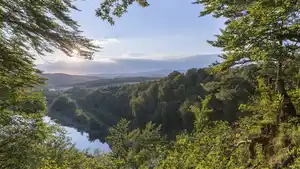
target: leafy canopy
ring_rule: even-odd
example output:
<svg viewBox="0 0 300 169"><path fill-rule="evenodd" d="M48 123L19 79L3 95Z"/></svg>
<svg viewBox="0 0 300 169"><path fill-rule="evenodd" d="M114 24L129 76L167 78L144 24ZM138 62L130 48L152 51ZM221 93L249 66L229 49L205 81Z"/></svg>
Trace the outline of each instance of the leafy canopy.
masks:
<svg viewBox="0 0 300 169"><path fill-rule="evenodd" d="M70 56L74 56L74 50L78 51L78 55L91 60L93 52L99 49L94 45L90 39L84 37L79 29L79 25L70 16L71 11L78 11L71 0L0 0L0 7L0 76L0 143L1 147L0 152L0 168L44 168L49 162L55 166L64 166L66 162L69 165L61 168L75 168L80 165L80 160L84 159L84 155L75 149L67 139L65 139L65 134L59 135L60 131L55 128L49 127L43 122L42 118L46 112L45 98L39 91L40 86L46 80L39 77L40 71L36 69L33 63L34 59L39 56L43 56L45 53L52 52L56 49L60 50ZM72 155L78 159L77 166L75 162L70 160Z"/></svg>
<svg viewBox="0 0 300 169"><path fill-rule="evenodd" d="M91 60L93 52L97 50L97 46L93 45L90 39L84 37L79 29L79 24L70 17L70 11L79 11L73 4L73 0L37 0L33 1L29 0L19 0L15 1L9 0L4 0L0 2L0 11L1 15L0 19L1 23L0 28L0 49L1 53L0 60L0 110L2 110L20 104L21 100L26 100L28 95L32 93L32 87L35 87L43 83L43 79L36 75L39 71L34 68L33 61L36 57L40 56L48 52L53 52L54 49L58 49L70 56L72 56L74 50L79 51L79 55Z"/></svg>

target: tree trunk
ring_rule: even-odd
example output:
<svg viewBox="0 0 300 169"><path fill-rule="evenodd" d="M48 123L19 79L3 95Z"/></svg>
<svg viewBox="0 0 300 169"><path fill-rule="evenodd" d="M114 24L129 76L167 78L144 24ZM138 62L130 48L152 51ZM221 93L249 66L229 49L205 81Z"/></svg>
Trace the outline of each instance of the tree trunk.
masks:
<svg viewBox="0 0 300 169"><path fill-rule="evenodd" d="M277 75L276 86L277 92L281 95L282 99L281 103L280 104L280 111L278 117L278 121L276 122L285 122L287 121L289 117L295 117L296 115L296 110L294 105L292 102L290 97L285 89L285 83L283 79L282 78L282 62L280 61L278 61Z"/></svg>

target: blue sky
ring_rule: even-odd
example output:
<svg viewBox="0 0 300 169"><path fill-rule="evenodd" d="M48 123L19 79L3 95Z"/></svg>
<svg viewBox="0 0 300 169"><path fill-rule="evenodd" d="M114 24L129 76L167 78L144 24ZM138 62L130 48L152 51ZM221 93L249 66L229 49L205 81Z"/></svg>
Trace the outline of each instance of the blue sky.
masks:
<svg viewBox="0 0 300 169"><path fill-rule="evenodd" d="M106 22L95 16L95 9L100 6L100 0L76 1L76 6L83 11L72 13L74 19L78 21L84 33L84 35L94 40L103 47L102 51L94 56L94 62L100 61L103 62L114 62L115 59L122 59L126 58L137 59L151 59L160 60L187 57L192 55L207 54L212 54L219 53L220 49L213 48L205 41L214 39L214 35L219 33L219 29L223 27L223 21L210 16L202 17L198 17L201 10L201 6L191 4L192 1L182 0L150 0L150 6L147 8L142 8L137 5L131 6L128 13L121 18L116 20L116 24L112 26ZM55 52L44 57L44 60L51 62L61 61L70 62L77 61L81 62L80 59L69 58L65 56L60 52ZM43 61L37 60L37 63L43 63Z"/></svg>

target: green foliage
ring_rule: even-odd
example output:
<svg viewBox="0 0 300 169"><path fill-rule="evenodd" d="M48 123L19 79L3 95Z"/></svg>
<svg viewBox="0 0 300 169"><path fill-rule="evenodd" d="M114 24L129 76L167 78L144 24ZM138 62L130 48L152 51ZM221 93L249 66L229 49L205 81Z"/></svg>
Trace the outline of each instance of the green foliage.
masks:
<svg viewBox="0 0 300 169"><path fill-rule="evenodd" d="M230 134L231 131L228 125L220 122L212 127L207 127L200 132L191 135L185 134L178 136L174 145L168 152L167 157L163 160L158 168L220 168L227 168L229 160L227 157L232 140L232 136Z"/></svg>
<svg viewBox="0 0 300 169"><path fill-rule="evenodd" d="M0 168L8 169L12 168L25 169L35 169L44 168L48 165L60 168L86 168L81 166L82 162L86 159L82 153L75 149L65 137L65 133L61 132L59 128L45 124L42 119L46 112L46 102L45 98L38 89L46 81L38 75L42 72L34 68L33 62L35 58L58 49L71 56L74 50L79 50L79 55L87 59L91 59L93 52L99 48L92 44L91 40L82 36L77 23L70 16L71 10L78 10L73 4L72 0L37 0L33 1L29 0L4 0L0 2L1 23L0 30L0 119Z"/></svg>
<svg viewBox="0 0 300 169"><path fill-rule="evenodd" d="M209 119L216 120L224 120L231 123L246 114L238 110L239 104L243 103L247 103L250 95L254 93L254 88L253 79L247 77L249 71L257 67L236 68L225 75L218 74L212 75L209 68L205 69L190 69L185 74L174 71L166 77L156 81L143 82L138 84L119 86L106 88L92 89L76 87L68 90L63 94L66 101L60 101L60 99L51 99L56 92L45 92L46 96L49 95L49 100L53 100L48 113L49 116L58 120L61 124L77 128L90 134L90 138L100 138L104 141L108 133L108 128L116 125L122 117L130 121L129 129L145 128L147 123L151 121L156 124L161 125L163 133L168 135L169 138L174 139L177 134L184 130L193 132L195 116L190 110L190 106L201 107L201 100L207 95L212 95L207 105L212 111L209 116ZM78 118L74 115L75 109L81 109L88 118L95 120L92 122L87 122L83 125L78 123L74 123ZM66 100L72 100L76 105L70 103ZM231 97L228 97L229 90Z"/></svg>
<svg viewBox="0 0 300 169"><path fill-rule="evenodd" d="M249 156L244 159L251 159L247 163L248 167L256 166L254 167L282 168L287 167L293 163L298 156L297 152L298 146L292 142L295 139L288 135L286 130L290 125L292 131L297 131L297 125L292 123L291 120L298 120L297 113L299 110L295 105L297 98L293 99L290 93L294 93L295 88L298 88L297 83L297 72L290 71L293 67L299 63L298 58L299 39L297 33L299 25L299 3L295 1L238 1L234 2L206 0L199 0L195 3L204 4L204 10L201 15L213 14L216 17L223 17L227 18L226 27L218 37L216 41L209 41L213 46L223 48L224 52L223 59L226 60L214 69L217 71L222 71L227 70L231 67L249 62L256 63L258 67L261 71L255 77L258 81L256 90L259 95L253 96L251 101L246 105L241 105L240 108L251 112L252 116L241 119L239 128L245 132L242 135L243 139L247 139L246 144L248 148ZM275 84L272 78L277 79ZM297 66L293 68L297 69Z"/></svg>
<svg viewBox="0 0 300 169"><path fill-rule="evenodd" d="M272 102L268 101L268 97L262 95L256 98L257 100L251 102L250 106L242 106L244 111L251 111L254 115L244 117L237 121L234 126L230 126L227 122L217 121L212 121L207 118L212 111L207 107L210 97L203 100L201 108L192 107L190 111L196 115L195 128L194 132L190 133L183 132L182 134L177 135L176 140L171 141L167 144L163 141L159 141L160 133L156 130L157 139L150 139L151 147L156 147L144 157L142 161L138 161L141 152L137 151L141 145L138 143L142 143L143 147L149 147L148 142L139 142L140 139L148 139L153 137L153 133L148 131L152 123L148 124L144 130L137 129L131 132L128 128L129 124L126 120L122 120L118 125L110 130L109 142L113 148L112 153L108 156L113 156L112 163L119 164L116 168L149 168L149 158L152 162L150 166L154 168L250 168L254 167L261 168L272 168L282 166L289 166L289 168L295 168L299 167L297 154L300 141L299 132L299 119L296 118L286 123L282 123L274 128L279 130L272 136L272 130L273 124L276 124L276 116L270 119L277 110L276 101ZM266 126L270 127L268 132ZM260 139L265 140L260 143Z"/></svg>
<svg viewBox="0 0 300 169"><path fill-rule="evenodd" d="M90 40L83 37L79 29L79 25L69 15L72 10L78 10L72 3L70 0L61 0L53 1L49 0L45 1L31 1L27 0L23 1L17 1L5 0L1 2L1 28L0 45L1 53L0 60L1 66L0 75L0 86L1 94L0 109L3 110L12 106L18 106L20 99L24 99L25 96L31 92L29 89L43 83L44 80L35 74L40 73L40 72L34 68L33 61L37 54L42 55L46 52L52 52L54 48L60 49L67 54L71 55L74 49L79 50L81 55L87 58L91 58L92 53L98 48L92 44Z"/></svg>
<svg viewBox="0 0 300 169"><path fill-rule="evenodd" d="M15 1L5 0L0 4L4 10L2 10L2 24L1 31L2 29L1 44L6 48L11 50L14 48L8 48L14 46L19 47L20 54L24 57L33 58L28 49L34 49L37 53L42 54L45 52L52 52L53 47L61 50L67 54L71 55L75 49L80 50L80 53L87 53L86 57L90 57L89 50L93 50L97 48L91 44L90 40L82 36L78 23L71 18L70 15L71 10L80 10L74 6L72 0L61 0L53 1L49 0L43 1ZM19 61L27 61L23 59Z"/></svg>
<svg viewBox="0 0 300 169"><path fill-rule="evenodd" d="M115 23L114 20L111 15L118 16L116 17L121 17L123 14L127 12L128 7L134 3L135 2L139 4L140 6L145 7L149 6L147 0L125 0L121 1L117 0L108 1L110 0L106 0L102 2L100 8L96 10L96 15L100 17L104 20L106 20L111 24L113 25Z"/></svg>
<svg viewBox="0 0 300 169"><path fill-rule="evenodd" d="M91 138L107 141L113 151L109 153L89 155L75 149L59 126L46 124L42 120L46 107L45 100L39 91L32 89L43 83L43 79L36 75L40 72L33 68L33 50L39 54L52 51L52 46L70 55L74 49L79 50L80 55L90 59L92 53L96 48L89 40L81 36L77 23L69 17L70 10L77 10L70 0L46 1L13 1L5 0L0 3L3 10L0 44L1 55L0 88L0 168L40 169L87 168L201 168L300 168L300 154L299 84L299 61L298 57L299 39L299 2L295 0L288 1L254 0L245 1L241 0L233 1L197 0L195 4L201 4L205 7L201 14L227 18L226 27L211 45L224 49L223 62L206 69L190 69L185 74L175 71L160 80L145 82L133 85L120 86L98 89L88 89L74 88L64 93L45 91L50 116L57 118L62 124L75 127L79 130L89 132ZM113 24L112 14L119 17L135 2L144 7L150 5L144 0L104 0L96 14ZM244 63L252 63L245 67Z"/></svg>
<svg viewBox="0 0 300 169"><path fill-rule="evenodd" d="M217 36L217 41L211 42L213 46L220 47L226 52L224 55L225 62L221 64L220 71L236 64L247 62L253 62L253 61L269 65L271 61L273 64L274 61L283 62L283 69L291 65L286 64L297 57L297 52L298 47L297 42L298 41L295 37L298 27L299 18L296 14L299 10L299 4L295 1L273 1L275 2L267 1L250 1L237 3L217 2L209 0L199 0L198 3L204 4L205 10L200 14L204 15L212 13L214 16L230 18L228 19L226 28L223 30L221 35ZM252 29L254 27L257 29Z"/></svg>
<svg viewBox="0 0 300 169"><path fill-rule="evenodd" d="M165 147L166 143L165 139L160 135L160 126L156 126L150 123L147 124L144 130L136 129L130 132L128 126L129 122L124 119L122 119L117 125L109 130L110 135L107 138L107 142L111 145L112 151L112 155L117 162L118 168L149 168L157 163L156 159L161 156L160 150Z"/></svg>
<svg viewBox="0 0 300 169"><path fill-rule="evenodd" d="M210 125L208 124L209 118L209 113L212 113L212 111L209 107L208 109L208 104L211 98L212 97L208 96L202 102L201 109L197 108L193 106L191 106L191 112L193 112L195 116L195 129L199 131L201 131L204 127Z"/></svg>
<svg viewBox="0 0 300 169"><path fill-rule="evenodd" d="M46 124L42 121L25 118L21 116L11 116L10 112L3 112L3 115L1 112L1 117L6 116L7 118L4 124L1 120L0 130L1 128L0 136L1 134L0 143L1 146L0 151L0 158L1 156L0 164L1 168L8 169L13 168L26 169L55 168L89 168L86 166L93 166L93 162L94 160L85 158L84 153L79 151L70 143L70 139L66 137L66 132L56 125L50 125Z"/></svg>

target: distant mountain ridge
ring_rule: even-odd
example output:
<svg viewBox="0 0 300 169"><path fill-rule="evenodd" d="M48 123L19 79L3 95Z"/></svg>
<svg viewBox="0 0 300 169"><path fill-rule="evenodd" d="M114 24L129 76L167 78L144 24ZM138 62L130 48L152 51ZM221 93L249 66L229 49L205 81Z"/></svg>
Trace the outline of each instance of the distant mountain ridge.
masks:
<svg viewBox="0 0 300 169"><path fill-rule="evenodd" d="M85 84L86 82L97 81L93 84L106 84L110 82L116 82L121 81L125 83L130 83L130 79L116 79L112 81L107 80L101 81L101 79L126 78L141 77L156 78L164 77L175 70L182 73L191 68L199 68L207 66L218 60L217 54L210 54L208 55L197 55L180 58L168 59L163 60L143 59L139 58L139 59L126 58L118 59L112 59L113 62L105 62L89 61L75 62L71 64L61 61L49 64L36 65L38 66L36 67L45 72L72 72L72 74L82 74L80 75L72 75L65 73L44 73L42 76L48 79L48 87L68 87L73 86L76 84ZM139 79L135 79L134 82L138 82L140 80L144 80L141 78Z"/></svg>
<svg viewBox="0 0 300 169"><path fill-rule="evenodd" d="M159 79L160 77L134 76L130 76L114 75L116 76L111 75L103 77L87 75L72 75L60 73L54 73L52 74L42 74L41 76L48 79L47 82L47 88L65 88L77 86L85 87L89 88L116 85L122 84L135 83L146 81Z"/></svg>
<svg viewBox="0 0 300 169"><path fill-rule="evenodd" d="M179 70L167 69L163 69L161 70L147 71L139 72L125 73L121 73L103 74L87 74L87 76L94 76L104 78L111 78L128 77L164 77L168 75L170 73L174 71L177 71L183 73L187 71L185 70Z"/></svg>
<svg viewBox="0 0 300 169"><path fill-rule="evenodd" d="M174 70L187 70L191 68L197 68L204 67L208 66L217 60L220 61L217 56L217 54L210 54L206 55L196 55L179 58L159 60L152 59L132 58L122 58L110 59L110 62L92 61L83 60L83 61L70 63L65 61L59 61L52 63L48 63L37 65L37 68L45 72L53 72L51 73L60 72L72 74L85 74L94 76L103 75L101 76L107 75L115 77L119 74L123 76L144 76L143 74L131 75L132 74L137 74L132 72L152 72L151 76L158 76L153 72L157 71L159 76L165 76ZM169 70L167 71L159 72L162 70Z"/></svg>
<svg viewBox="0 0 300 169"><path fill-rule="evenodd" d="M71 86L78 83L82 83L90 81L92 81L100 79L99 77L92 76L76 75L72 75L61 73L45 73L41 75L41 76L48 79L47 81L48 87L64 87Z"/></svg>

